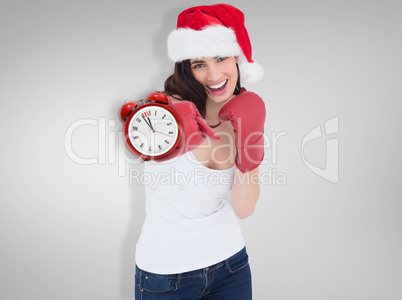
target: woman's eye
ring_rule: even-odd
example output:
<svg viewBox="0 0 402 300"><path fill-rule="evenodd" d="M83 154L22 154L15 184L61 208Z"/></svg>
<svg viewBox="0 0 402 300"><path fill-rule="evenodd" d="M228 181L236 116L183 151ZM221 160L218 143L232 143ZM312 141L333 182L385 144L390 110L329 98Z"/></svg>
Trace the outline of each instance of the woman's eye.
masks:
<svg viewBox="0 0 402 300"><path fill-rule="evenodd" d="M218 60L218 62L220 62L225 60L229 57L219 57Z"/></svg>
<svg viewBox="0 0 402 300"><path fill-rule="evenodd" d="M204 66L203 64L197 64L192 67L195 69L200 68Z"/></svg>

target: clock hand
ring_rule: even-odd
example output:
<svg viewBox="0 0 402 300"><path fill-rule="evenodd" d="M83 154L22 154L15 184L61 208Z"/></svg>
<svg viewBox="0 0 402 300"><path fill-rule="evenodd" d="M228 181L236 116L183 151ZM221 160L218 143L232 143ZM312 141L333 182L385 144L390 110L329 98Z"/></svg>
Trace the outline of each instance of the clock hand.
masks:
<svg viewBox="0 0 402 300"><path fill-rule="evenodd" d="M148 117L149 124L152 130L155 131L151 122L150 118Z"/></svg>
<svg viewBox="0 0 402 300"><path fill-rule="evenodd" d="M173 137L170 135L159 131L153 130L153 132L161 133L162 134L166 135L170 137Z"/></svg>
<svg viewBox="0 0 402 300"><path fill-rule="evenodd" d="M143 118L146 123L150 128L150 129L154 131L151 124L149 122L148 124L147 118L146 120L143 116Z"/></svg>

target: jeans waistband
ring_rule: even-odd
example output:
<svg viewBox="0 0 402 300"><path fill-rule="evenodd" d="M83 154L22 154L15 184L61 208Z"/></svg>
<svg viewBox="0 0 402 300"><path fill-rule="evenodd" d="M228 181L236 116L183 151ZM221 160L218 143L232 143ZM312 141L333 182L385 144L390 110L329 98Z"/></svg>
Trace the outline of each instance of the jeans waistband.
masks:
<svg viewBox="0 0 402 300"><path fill-rule="evenodd" d="M225 265L227 266L229 261L235 256L238 255L245 255L246 253L246 247L245 245L242 249L230 257L222 261L207 267L201 268L199 269L186 272L180 273L181 277L186 277L197 276L204 273L208 273L213 271L222 266ZM179 274L171 274L167 275L162 275L163 277L167 277L172 276L170 277L175 277ZM137 271L139 275L141 275L142 271L137 265L136 267L136 273ZM146 271L150 274L151 272Z"/></svg>

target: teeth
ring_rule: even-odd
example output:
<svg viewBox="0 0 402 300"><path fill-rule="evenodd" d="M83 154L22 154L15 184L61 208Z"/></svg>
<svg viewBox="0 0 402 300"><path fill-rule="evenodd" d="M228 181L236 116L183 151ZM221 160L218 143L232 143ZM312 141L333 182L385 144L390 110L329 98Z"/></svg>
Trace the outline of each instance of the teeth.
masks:
<svg viewBox="0 0 402 300"><path fill-rule="evenodd" d="M214 89L218 89L225 85L227 81L226 79L225 81L224 81L221 83L216 85L210 86L208 86L209 88Z"/></svg>

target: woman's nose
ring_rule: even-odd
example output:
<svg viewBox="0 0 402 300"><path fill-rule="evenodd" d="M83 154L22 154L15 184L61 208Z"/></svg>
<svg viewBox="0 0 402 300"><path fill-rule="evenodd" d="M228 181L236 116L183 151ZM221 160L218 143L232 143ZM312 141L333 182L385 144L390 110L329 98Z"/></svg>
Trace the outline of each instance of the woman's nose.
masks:
<svg viewBox="0 0 402 300"><path fill-rule="evenodd" d="M208 70L207 79L210 81L215 81L219 80L220 76L220 72L218 68L214 65L213 64L209 66L208 65Z"/></svg>

